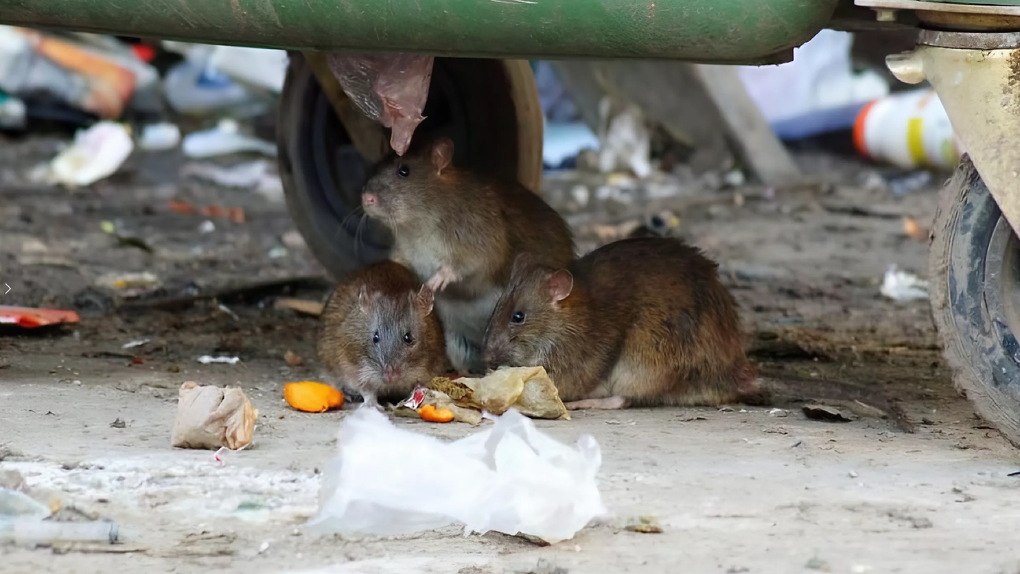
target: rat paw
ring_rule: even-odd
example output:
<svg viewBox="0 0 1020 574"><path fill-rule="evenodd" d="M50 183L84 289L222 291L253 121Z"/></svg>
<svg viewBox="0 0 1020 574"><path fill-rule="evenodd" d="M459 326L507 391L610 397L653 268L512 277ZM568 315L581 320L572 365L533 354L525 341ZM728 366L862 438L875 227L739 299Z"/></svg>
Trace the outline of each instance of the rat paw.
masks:
<svg viewBox="0 0 1020 574"><path fill-rule="evenodd" d="M615 396L611 397L598 399L587 399L565 403L565 407L569 410L585 410L589 409L596 410L611 410L624 409L628 407L629 401L624 397Z"/></svg>
<svg viewBox="0 0 1020 574"><path fill-rule="evenodd" d="M447 267L443 267L431 277L425 285L434 292L440 292L448 285L454 282L458 279L453 271Z"/></svg>

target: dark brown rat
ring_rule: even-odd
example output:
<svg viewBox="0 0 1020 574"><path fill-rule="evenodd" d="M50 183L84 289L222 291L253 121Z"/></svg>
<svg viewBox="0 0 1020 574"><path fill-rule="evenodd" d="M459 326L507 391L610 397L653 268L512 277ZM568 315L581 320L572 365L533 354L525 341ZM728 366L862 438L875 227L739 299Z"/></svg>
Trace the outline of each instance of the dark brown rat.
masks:
<svg viewBox="0 0 1020 574"><path fill-rule="evenodd" d="M379 399L395 401L407 397L417 384L427 384L432 378L445 372L446 360L442 327L433 310L433 293L426 287L422 286L411 271L400 264L387 260L367 266L353 273L337 286L324 307L318 349L321 362L328 372L344 389L361 393L367 405L376 405Z"/></svg>
<svg viewBox="0 0 1020 574"><path fill-rule="evenodd" d="M455 145L447 138L441 138L402 157L394 157L380 165L363 190L362 203L367 214L390 228L394 236L393 259L410 267L422 281L435 291L437 312L444 326L448 353L457 371L484 371L480 349L486 325L499 295L509 280L515 257L521 253L529 253L538 261L554 266L565 266L574 258L575 250L570 229L562 217L539 197L516 182L501 181L451 166Z"/></svg>
<svg viewBox="0 0 1020 574"><path fill-rule="evenodd" d="M717 265L695 248L668 238L635 238L608 244L575 261L566 269L537 264L524 256L516 260L510 284L494 310L485 338L485 356L490 366L545 366L569 408L624 408L628 406L678 405L712 405L735 401L758 393L757 370L746 360L734 300L718 278Z"/></svg>

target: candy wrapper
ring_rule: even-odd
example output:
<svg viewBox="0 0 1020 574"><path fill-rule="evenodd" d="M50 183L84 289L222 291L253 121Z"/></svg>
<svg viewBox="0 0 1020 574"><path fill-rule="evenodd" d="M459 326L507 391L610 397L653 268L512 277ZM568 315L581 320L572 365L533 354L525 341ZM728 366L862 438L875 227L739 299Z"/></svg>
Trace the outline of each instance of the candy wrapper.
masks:
<svg viewBox="0 0 1020 574"><path fill-rule="evenodd" d="M452 443L395 427L386 416L374 409L362 408L346 417L338 437L338 455L325 468L319 498L319 511L307 524L312 531L320 533L403 535L456 523L464 524L466 533L495 531L533 536L552 544L570 539L593 519L606 514L595 479L601 463L600 447L591 435L581 436L574 447L560 442L540 432L529 419L512 409L496 419L493 426Z"/></svg>

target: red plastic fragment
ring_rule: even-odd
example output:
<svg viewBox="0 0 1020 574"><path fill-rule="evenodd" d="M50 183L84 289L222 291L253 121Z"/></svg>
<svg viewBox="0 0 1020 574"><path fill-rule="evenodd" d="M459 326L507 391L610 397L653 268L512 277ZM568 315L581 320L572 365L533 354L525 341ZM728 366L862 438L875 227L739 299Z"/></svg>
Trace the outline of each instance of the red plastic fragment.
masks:
<svg viewBox="0 0 1020 574"><path fill-rule="evenodd" d="M75 311L5 306L0 306L0 325L15 325L25 328L30 328L63 323L77 323L81 320Z"/></svg>

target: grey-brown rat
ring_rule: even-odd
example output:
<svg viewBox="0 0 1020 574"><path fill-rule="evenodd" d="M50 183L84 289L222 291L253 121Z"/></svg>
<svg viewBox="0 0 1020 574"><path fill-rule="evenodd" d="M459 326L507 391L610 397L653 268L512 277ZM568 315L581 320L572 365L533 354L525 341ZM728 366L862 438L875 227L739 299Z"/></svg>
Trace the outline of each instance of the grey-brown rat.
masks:
<svg viewBox="0 0 1020 574"><path fill-rule="evenodd" d="M375 405L379 399L396 401L408 396L416 384L427 384L433 377L445 373L447 363L441 325L433 310L433 292L419 283L412 271L397 263L387 260L358 269L337 286L325 305L322 315L318 351L321 362L329 374L346 390L361 393L367 405Z"/></svg>
<svg viewBox="0 0 1020 574"><path fill-rule="evenodd" d="M736 401L759 393L756 369L746 360L735 302L718 278L716 265L695 248L669 238L635 238L608 244L582 257L565 269L536 263L523 256L516 261L509 286L494 310L485 338L485 356L490 366L545 366L569 408L624 408L628 406L678 405L712 405Z"/></svg>
<svg viewBox="0 0 1020 574"><path fill-rule="evenodd" d="M486 325L499 295L509 280L515 256L526 252L536 260L554 266L566 266L575 256L574 242L569 227L560 215L539 197L516 182L499 180L453 166L454 143L448 138L440 138L408 153L403 157L393 157L379 165L363 190L362 203L367 215L387 225L394 234L393 259L410 267L436 294L436 308L445 330L447 350L455 370L477 372L485 370L480 351Z"/></svg>

